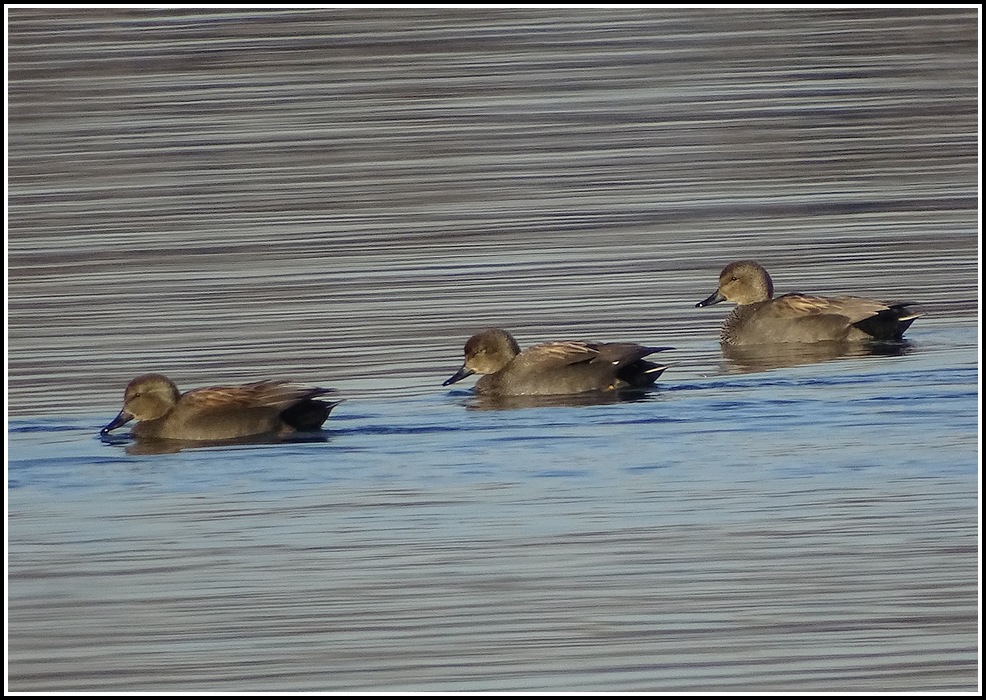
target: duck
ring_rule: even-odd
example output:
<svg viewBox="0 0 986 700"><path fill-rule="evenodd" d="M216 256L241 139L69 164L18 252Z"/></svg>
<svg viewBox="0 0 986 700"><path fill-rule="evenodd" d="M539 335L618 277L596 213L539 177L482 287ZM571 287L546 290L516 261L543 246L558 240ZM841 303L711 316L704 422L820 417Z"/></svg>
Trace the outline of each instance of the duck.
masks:
<svg viewBox="0 0 986 700"><path fill-rule="evenodd" d="M720 272L718 289L695 307L704 307L727 301L737 304L722 326L720 340L724 345L741 346L768 344L805 344L823 342L901 342L905 331L921 314L914 311L912 302L889 303L857 296L826 297L799 293L787 293L775 298L772 279L765 268L755 260L739 260L728 264Z"/></svg>
<svg viewBox="0 0 986 700"><path fill-rule="evenodd" d="M487 328L472 335L464 345L465 362L459 370L442 383L446 387L474 374L482 375L473 387L475 394L489 396L548 396L649 388L668 367L643 359L649 355L674 348L646 346L634 343L604 343L577 341L558 341L541 343L522 350L510 332L500 328Z"/></svg>
<svg viewBox="0 0 986 700"><path fill-rule="evenodd" d="M318 400L335 390L325 388L300 386L287 381L267 380L239 385L200 388L181 393L174 382L162 373L147 373L134 378L125 389L123 407L117 416L99 432L103 436L133 420L137 421L130 432L132 437L187 441L222 441L264 436L287 436L295 433L319 430L339 401Z"/></svg>

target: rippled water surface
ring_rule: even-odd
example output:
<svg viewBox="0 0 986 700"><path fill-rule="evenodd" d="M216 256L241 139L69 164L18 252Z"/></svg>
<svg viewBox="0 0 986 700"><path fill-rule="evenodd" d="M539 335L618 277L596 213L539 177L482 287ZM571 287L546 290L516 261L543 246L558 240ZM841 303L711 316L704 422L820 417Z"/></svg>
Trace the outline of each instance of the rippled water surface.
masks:
<svg viewBox="0 0 986 700"><path fill-rule="evenodd" d="M537 9L533 10L90 10L11 8L8 17L8 690L18 691L847 691L975 691L979 689L979 464L978 9L806 10ZM97 431L117 413L128 379L150 370L167 373L183 388L280 376L337 388L344 399L315 440L150 453L122 436L101 442ZM922 305L905 345L878 353L745 358L725 356L716 341L725 307L698 308L727 261L755 257L771 269L778 292L852 293ZM632 399L495 405L441 382L460 366L463 340L488 324L509 328L523 345L550 339L626 340L673 347L657 389Z"/></svg>

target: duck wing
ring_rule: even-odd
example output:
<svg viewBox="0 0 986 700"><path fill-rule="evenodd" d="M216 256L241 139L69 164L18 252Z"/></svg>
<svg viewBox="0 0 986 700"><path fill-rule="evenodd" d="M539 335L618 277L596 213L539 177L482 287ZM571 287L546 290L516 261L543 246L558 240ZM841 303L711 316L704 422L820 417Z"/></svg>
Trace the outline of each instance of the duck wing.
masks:
<svg viewBox="0 0 986 700"><path fill-rule="evenodd" d="M880 301L856 296L826 297L797 293L789 293L774 299L773 305L778 313L793 318L812 316L838 316L844 318L851 325L891 310L892 306Z"/></svg>
<svg viewBox="0 0 986 700"><path fill-rule="evenodd" d="M333 393L332 389L302 386L286 381L265 380L236 386L217 386L191 390L182 395L180 402L203 411L216 409L268 407L278 409L284 409L300 402Z"/></svg>

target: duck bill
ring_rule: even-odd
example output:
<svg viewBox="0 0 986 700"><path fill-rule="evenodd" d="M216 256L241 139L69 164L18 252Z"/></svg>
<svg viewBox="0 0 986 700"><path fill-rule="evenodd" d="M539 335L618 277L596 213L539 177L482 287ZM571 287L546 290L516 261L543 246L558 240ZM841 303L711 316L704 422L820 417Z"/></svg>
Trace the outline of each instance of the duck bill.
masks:
<svg viewBox="0 0 986 700"><path fill-rule="evenodd" d="M716 304L727 300L717 289L713 294L696 304L696 307L704 307Z"/></svg>
<svg viewBox="0 0 986 700"><path fill-rule="evenodd" d="M448 386L474 374L474 370L469 369L464 365L454 374L450 378L443 382L442 386Z"/></svg>
<svg viewBox="0 0 986 700"><path fill-rule="evenodd" d="M102 435L106 435L113 430L124 425L134 417L125 410L122 410L108 425L101 429L100 434Z"/></svg>

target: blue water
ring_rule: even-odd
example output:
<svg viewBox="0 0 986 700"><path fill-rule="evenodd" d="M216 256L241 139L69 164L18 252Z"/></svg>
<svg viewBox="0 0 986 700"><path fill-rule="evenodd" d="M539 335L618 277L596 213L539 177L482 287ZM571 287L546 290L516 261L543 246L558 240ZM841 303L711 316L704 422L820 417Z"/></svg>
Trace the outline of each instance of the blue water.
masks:
<svg viewBox="0 0 986 700"><path fill-rule="evenodd" d="M915 329L911 350L902 356L852 358L759 373L733 373L716 366L675 379L670 370L657 389L638 400L595 405L482 410L468 389L345 402L334 412L320 441L137 455L97 437L107 415L10 421L8 478L11 688L114 690L597 690L971 690L977 677L978 485L978 350L974 326Z"/></svg>
<svg viewBox="0 0 986 700"><path fill-rule="evenodd" d="M975 327L912 331L914 339L903 356L850 358L759 373L730 373L728 363L709 367L708 375L695 367L676 380L674 369L668 371L653 391L621 401L585 399L586 405L556 405L557 399L502 409L464 388L443 388L385 399L348 398L333 413L322 432L309 442L184 450L180 455L128 455L125 448L136 445L123 432L106 441L97 434L113 412L64 419L14 419L9 422L12 487L42 486L49 479L63 486L91 485L102 472L84 471L82 484L72 483L79 463L107 465L113 475L121 465L140 474L139 464L154 465L153 473L167 473L169 464L218 460L225 468L177 472L189 483L149 482L165 488L207 488L212 478L225 485L230 474L256 480L262 489L395 478L406 484L481 481L487 474L506 479L558 476L610 480L614 472L670 469L686 464L689 476L753 468L773 477L802 472L817 476L869 468L895 473L975 473L978 412L978 350ZM256 465L242 475L236 464ZM276 456L279 468L263 462ZM64 461L67 471L53 468Z"/></svg>

